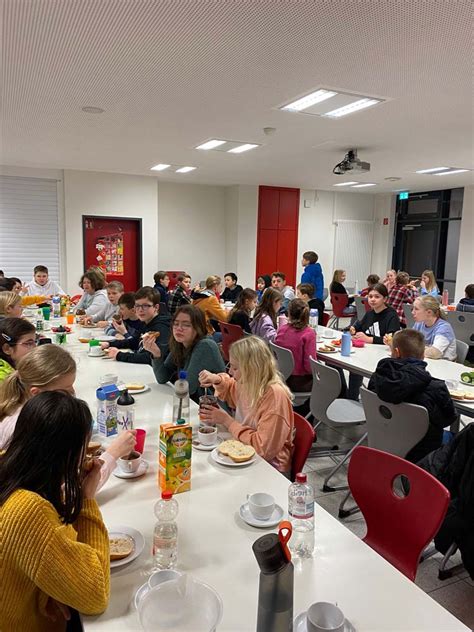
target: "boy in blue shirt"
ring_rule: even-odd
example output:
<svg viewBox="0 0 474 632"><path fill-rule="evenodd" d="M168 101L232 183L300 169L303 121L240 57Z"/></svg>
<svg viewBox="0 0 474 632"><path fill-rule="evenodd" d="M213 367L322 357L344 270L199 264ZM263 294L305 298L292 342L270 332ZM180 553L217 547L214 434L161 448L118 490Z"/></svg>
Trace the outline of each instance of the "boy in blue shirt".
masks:
<svg viewBox="0 0 474 632"><path fill-rule="evenodd" d="M315 289L315 298L323 300L324 279L321 266L318 262L318 255L313 251L308 251L302 254L302 266L305 268L301 278L301 283L312 284Z"/></svg>

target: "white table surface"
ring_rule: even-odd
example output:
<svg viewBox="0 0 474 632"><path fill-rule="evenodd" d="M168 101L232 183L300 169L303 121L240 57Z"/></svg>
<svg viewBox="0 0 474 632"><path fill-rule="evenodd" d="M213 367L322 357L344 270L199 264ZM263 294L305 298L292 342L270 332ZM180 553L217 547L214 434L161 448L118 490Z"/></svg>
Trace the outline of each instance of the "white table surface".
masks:
<svg viewBox="0 0 474 632"><path fill-rule="evenodd" d="M251 632L255 631L259 570L251 548L253 542L266 531L250 527L241 521L238 511L248 492L269 491L286 512L288 481L260 457L252 466L231 469L214 463L208 453L192 450L192 490L176 496L179 506L178 568L213 586L223 598L224 612L219 632ZM316 551L313 559L295 563L294 615L299 614L315 601L336 601L358 632L429 632L468 631L465 626L387 562L321 507L315 506L315 531ZM95 408L95 390L102 374L114 372L126 381L141 382L151 385L151 391L136 396L136 426L147 429L144 457L151 463L147 474L138 479L124 480L112 476L99 493L97 499L107 526L126 525L139 530L146 538L145 551L130 564L112 571L110 603L105 613L97 617L83 617L86 631L102 631L141 630L133 602L135 591L146 581L152 565L152 537L155 520L153 508L161 493L157 484L157 461L159 424L171 420L172 390L170 386L156 384L151 367L86 357L86 346L76 342L72 333L66 346L79 361L76 394ZM192 403L192 421L197 424L197 406Z"/></svg>

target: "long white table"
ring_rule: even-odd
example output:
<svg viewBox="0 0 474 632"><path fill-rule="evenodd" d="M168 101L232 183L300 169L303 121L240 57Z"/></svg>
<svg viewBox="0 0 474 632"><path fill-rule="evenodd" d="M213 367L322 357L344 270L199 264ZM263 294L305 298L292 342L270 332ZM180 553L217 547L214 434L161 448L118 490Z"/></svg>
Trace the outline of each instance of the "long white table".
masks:
<svg viewBox="0 0 474 632"><path fill-rule="evenodd" d="M237 514L248 493L264 490L274 495L277 502L286 510L288 481L262 459L247 467L231 469L215 464L207 452L192 451L192 491L176 495L179 505L178 527L179 531L178 568L214 587L222 597L225 611L218 632L251 632L255 631L259 571L251 547L253 542L265 532L246 525ZM358 632L461 632L469 629L405 577L321 507L315 505L316 551L313 559L295 565L294 616L316 601L336 601ZM75 334L69 337L67 346L79 360L76 393L95 408L95 390L102 375L114 372L126 381L138 381L151 385L151 391L136 396L136 426L147 429L144 457L151 463L148 472L141 478L125 480L112 476L96 497L107 526L125 525L138 529L146 539L145 551L130 564L112 571L110 603L105 613L97 617L84 617L84 627L89 632L141 630L133 602L135 591L147 580L152 564L152 537L155 520L152 507L161 495L157 483L157 460L159 424L171 420L172 390L170 386L156 384L150 367L86 357L86 346L75 342ZM192 423L197 424L197 407L192 404Z"/></svg>

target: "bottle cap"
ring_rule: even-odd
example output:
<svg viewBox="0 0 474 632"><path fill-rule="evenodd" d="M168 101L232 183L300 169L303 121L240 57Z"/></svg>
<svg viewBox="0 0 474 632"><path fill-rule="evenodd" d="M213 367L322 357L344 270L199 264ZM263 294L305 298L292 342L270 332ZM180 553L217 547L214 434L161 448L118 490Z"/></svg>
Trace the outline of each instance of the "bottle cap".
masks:
<svg viewBox="0 0 474 632"><path fill-rule="evenodd" d="M270 574L278 571L285 566L288 562L287 558L283 549L278 535L274 533L270 533L257 539L252 546L253 551L262 573Z"/></svg>
<svg viewBox="0 0 474 632"><path fill-rule="evenodd" d="M162 490L161 498L164 500L169 500L172 498L173 494L170 490L164 490L163 492Z"/></svg>
<svg viewBox="0 0 474 632"><path fill-rule="evenodd" d="M182 425L186 424L186 420L184 419L178 419L177 418L175 426L176 425Z"/></svg>
<svg viewBox="0 0 474 632"><path fill-rule="evenodd" d="M117 404L123 406L132 405L135 403L135 399L129 394L128 389L124 389L117 401Z"/></svg>
<svg viewBox="0 0 474 632"><path fill-rule="evenodd" d="M181 370L178 375L179 379L184 380L188 379L187 378L187 371Z"/></svg>
<svg viewBox="0 0 474 632"><path fill-rule="evenodd" d="M306 483L307 481L307 475L304 473L297 473L296 478L296 482L299 483Z"/></svg>

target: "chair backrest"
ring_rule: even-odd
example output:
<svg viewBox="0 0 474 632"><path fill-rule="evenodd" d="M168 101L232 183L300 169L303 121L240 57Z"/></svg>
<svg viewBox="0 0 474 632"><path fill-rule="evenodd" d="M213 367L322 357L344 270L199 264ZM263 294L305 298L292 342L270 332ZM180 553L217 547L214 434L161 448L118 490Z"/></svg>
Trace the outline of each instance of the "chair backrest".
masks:
<svg viewBox="0 0 474 632"><path fill-rule="evenodd" d="M347 294L339 294L331 292L330 297L331 302L333 310L333 314L337 317L344 317L343 311L347 307L349 298Z"/></svg>
<svg viewBox="0 0 474 632"><path fill-rule="evenodd" d="M461 340L456 339L456 353L457 357L456 361L459 363L464 364L466 358L469 351L469 345L465 342Z"/></svg>
<svg viewBox="0 0 474 632"><path fill-rule="evenodd" d="M367 534L364 539L366 543L411 580L415 579L419 559L423 550L437 532L445 516L450 500L449 491L432 475L415 465L397 456L365 446L358 446L351 455L348 471L348 481L351 492L367 523ZM405 497L394 492L394 482L400 475L408 479L409 491Z"/></svg>
<svg viewBox="0 0 474 632"><path fill-rule="evenodd" d="M328 322L329 322L330 318L329 314L326 312L325 311L322 315L322 326L327 326Z"/></svg>
<svg viewBox="0 0 474 632"><path fill-rule="evenodd" d="M168 287L168 291L170 291L170 292L174 290L178 282L178 276L183 274L184 276L185 272L183 271L166 271L166 272L170 279L170 282Z"/></svg>
<svg viewBox="0 0 474 632"><path fill-rule="evenodd" d="M408 329L409 328L413 328L414 322L415 324L414 318L412 314L412 308L413 308L412 304L404 303L403 306L403 310L406 320Z"/></svg>
<svg viewBox="0 0 474 632"><path fill-rule="evenodd" d="M461 312L455 311L446 313L446 318L453 328L457 340L464 342L470 346L474 344L474 312Z"/></svg>
<svg viewBox="0 0 474 632"><path fill-rule="evenodd" d="M313 378L313 385L310 400L310 410L315 419L324 423L331 423L327 416L327 410L334 400L338 398L341 390L341 383L340 376L337 370L317 361L310 357L310 361Z"/></svg>
<svg viewBox="0 0 474 632"><path fill-rule="evenodd" d="M279 370L285 380L286 380L292 375L294 368L294 359L292 351L278 345L272 342L269 342L269 347L271 351L275 357L278 365Z"/></svg>
<svg viewBox="0 0 474 632"><path fill-rule="evenodd" d="M322 299L324 302L327 298L329 294L328 288L324 287L323 290L323 294Z"/></svg>
<svg viewBox="0 0 474 632"><path fill-rule="evenodd" d="M78 294L71 297L71 302L75 304L76 303L82 298L82 294Z"/></svg>
<svg viewBox="0 0 474 632"><path fill-rule="evenodd" d="M295 481L297 473L302 472L305 463L315 438L315 431L309 422L305 418L294 412L294 426L295 432L293 444L293 450L291 470L291 480Z"/></svg>
<svg viewBox="0 0 474 632"><path fill-rule="evenodd" d="M163 302L160 302L159 305L159 311L160 315L170 315L170 313L167 304Z"/></svg>
<svg viewBox="0 0 474 632"><path fill-rule="evenodd" d="M369 446L395 455L404 458L415 445L425 436L429 426L429 417L426 408L418 405L407 403L393 404L382 401L375 393L361 386L360 392L366 418Z"/></svg>
<svg viewBox="0 0 474 632"><path fill-rule="evenodd" d="M366 311L365 306L365 302L363 298L359 296L356 296L354 300L356 308L357 316L357 318L360 322L365 315Z"/></svg>
<svg viewBox="0 0 474 632"><path fill-rule="evenodd" d="M240 340L243 336L243 332L242 328L238 325L230 324L222 321L218 321L219 326L222 334L222 353L226 362L230 361L229 360L229 349L233 342Z"/></svg>

